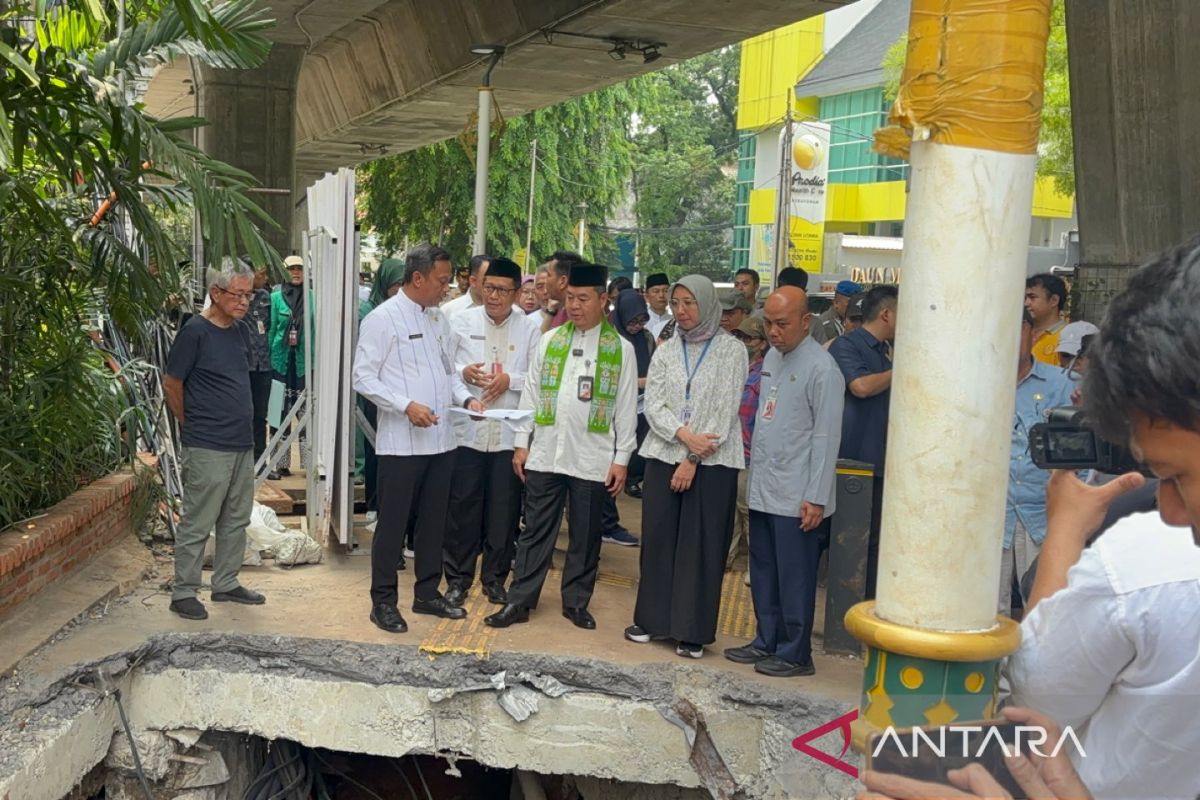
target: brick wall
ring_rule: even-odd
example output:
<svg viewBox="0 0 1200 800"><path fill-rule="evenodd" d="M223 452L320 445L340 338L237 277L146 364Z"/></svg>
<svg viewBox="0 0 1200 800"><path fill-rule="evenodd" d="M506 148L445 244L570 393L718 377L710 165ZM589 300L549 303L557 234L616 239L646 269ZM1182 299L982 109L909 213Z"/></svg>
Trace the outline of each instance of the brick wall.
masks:
<svg viewBox="0 0 1200 800"><path fill-rule="evenodd" d="M136 490L143 476L153 475L152 471L140 468L137 477L128 467L92 483L50 508L45 515L0 534L0 618L33 594L73 571L123 536L128 536L134 528Z"/></svg>

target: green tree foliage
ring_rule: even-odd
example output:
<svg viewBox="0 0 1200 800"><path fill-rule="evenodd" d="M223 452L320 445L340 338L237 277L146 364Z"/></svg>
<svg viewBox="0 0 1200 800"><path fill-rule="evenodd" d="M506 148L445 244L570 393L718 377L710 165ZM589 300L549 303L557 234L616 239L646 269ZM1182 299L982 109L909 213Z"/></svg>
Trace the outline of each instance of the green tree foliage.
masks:
<svg viewBox="0 0 1200 800"><path fill-rule="evenodd" d="M184 256L159 221L161 214L197 210L208 253L218 257L244 251L263 263L279 261L255 225L271 221L243 192L252 181L248 175L211 159L190 144L190 130L201 122L193 119L156 120L144 112L124 89L159 64L185 54L219 67L250 67L262 62L270 46L261 33L271 25L252 0L235 0L214 6L203 0L130 3L127 27L118 35L112 7L97 0L54 2L7 3L0 17L0 54L6 78L0 83L0 306L0 528L58 500L88 480L111 469L127 451L121 440L121 422L135 411L126 400L127 374L116 378L88 335L104 315L133 336L181 284L175 265Z"/></svg>
<svg viewBox="0 0 1200 800"><path fill-rule="evenodd" d="M1044 79L1044 98L1039 142L1037 175L1052 178L1058 191L1065 195L1074 195L1075 179L1073 156L1073 140L1068 65L1068 50L1064 0L1053 0ZM889 48L882 63L885 73L885 98L890 102L894 100L898 92L907 50L907 33Z"/></svg>
<svg viewBox="0 0 1200 800"><path fill-rule="evenodd" d="M734 190L737 139L736 114L740 52L737 45L709 53L647 76L646 101L639 110L639 130L635 137L634 175L635 213L642 232L639 237L639 265L643 273L665 271L673 278L690 273L700 273L716 280L727 280Z"/></svg>
<svg viewBox="0 0 1200 800"><path fill-rule="evenodd" d="M634 237L634 233L606 223L620 207L632 209L639 235L639 264L642 271L701 272L723 280L727 277L728 243L734 181L726 172L734 160L737 142L736 107L739 52L734 46L511 120L494 150L489 172L488 248L491 253L515 253L525 247L531 144L537 138L538 158L531 248L537 260L558 249L574 249L581 202L587 203L587 255L605 263L616 263L616 237ZM378 234L382 250L391 254L402 249L405 242L436 241L460 257L468 253L473 231L474 156L453 140L368 163L359 169L361 200L367 225Z"/></svg>
<svg viewBox="0 0 1200 800"><path fill-rule="evenodd" d="M532 139L537 138L537 178L535 182L532 252L543 256L559 249L574 249L581 203L586 203L588 220L604 219L623 197L631 169L631 147L627 128L639 87L637 81L612 87L510 120L494 151L489 170L488 251L494 254L512 254L525 247ZM384 253L401 251L405 242L436 241L462 259L469 253L474 224L474 158L455 139L368 163L357 170L361 184L360 200L368 226L377 233Z"/></svg>

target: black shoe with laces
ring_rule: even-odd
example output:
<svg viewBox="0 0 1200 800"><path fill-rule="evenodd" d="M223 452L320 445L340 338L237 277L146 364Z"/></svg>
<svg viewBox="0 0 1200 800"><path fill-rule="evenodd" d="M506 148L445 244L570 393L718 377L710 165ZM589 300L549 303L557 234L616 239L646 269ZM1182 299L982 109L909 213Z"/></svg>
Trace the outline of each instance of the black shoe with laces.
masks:
<svg viewBox="0 0 1200 800"><path fill-rule="evenodd" d="M232 602L249 605L260 605L265 603L265 597L259 593L241 586L238 586L231 590L223 592L212 592L211 597L212 601L217 602Z"/></svg>
<svg viewBox="0 0 1200 800"><path fill-rule="evenodd" d="M414 599L412 609L414 613L432 615L447 619L464 619L467 615L465 609L450 604L446 598L439 596L428 600Z"/></svg>
<svg viewBox="0 0 1200 800"><path fill-rule="evenodd" d="M377 604L371 610L370 621L383 630L392 633L407 633L408 626L395 605Z"/></svg>

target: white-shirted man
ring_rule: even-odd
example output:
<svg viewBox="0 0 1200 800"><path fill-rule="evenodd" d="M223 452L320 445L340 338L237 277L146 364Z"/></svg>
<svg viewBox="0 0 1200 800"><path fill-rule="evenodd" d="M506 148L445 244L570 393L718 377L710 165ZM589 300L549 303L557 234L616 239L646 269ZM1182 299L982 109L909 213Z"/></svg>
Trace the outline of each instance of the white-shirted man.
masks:
<svg viewBox="0 0 1200 800"><path fill-rule="evenodd" d="M512 560L523 488L512 467L514 431L511 423L499 420L478 420L456 414L455 425L458 442L450 490L450 506L444 548L443 568L447 585L446 601L455 606L462 606L475 577L478 559L482 552L481 582L488 600L499 605L506 602L505 584ZM529 362L541 336L539 321L512 307L521 281L521 268L508 258L493 258L481 286L484 305L461 312L451 320L454 367L472 393L489 409L517 409Z"/></svg>
<svg viewBox="0 0 1200 800"><path fill-rule="evenodd" d="M664 273L654 273L647 276L644 291L650 318L645 327L650 331L653 336L657 339L665 326L672 318L668 303L669 277Z"/></svg>
<svg viewBox="0 0 1200 800"><path fill-rule="evenodd" d="M441 305L441 312L448 321L460 312L479 307L483 304L483 297L481 291L482 283L490 263L490 256L479 254L471 257L468 266L468 287L467 291Z"/></svg>
<svg viewBox="0 0 1200 800"><path fill-rule="evenodd" d="M606 492L616 497L625 482L628 461L636 445L637 370L634 349L605 318L607 269L601 265L577 264L570 268L565 296L567 323L543 335L534 353L519 405L535 416L518 424L512 467L526 483L526 527L516 542L516 574L503 609L484 621L494 628L528 621L530 609L535 608L550 565L564 507L569 498L569 542L562 578L563 615L579 628L595 629L595 620L587 609L596 580L601 542L601 514Z"/></svg>
<svg viewBox="0 0 1200 800"><path fill-rule="evenodd" d="M449 328L437 305L449 283L452 271L449 252L424 244L408 252L401 290L366 316L362 322L353 371L353 388L378 406L377 436L379 517L372 548L371 620L383 630L403 634L408 628L397 607L397 571L408 519L415 513L415 578L413 612L454 619L465 617L465 611L447 603L438 590L442 572L442 551L456 438L447 412L453 404L483 412L483 404L473 396L452 366Z"/></svg>

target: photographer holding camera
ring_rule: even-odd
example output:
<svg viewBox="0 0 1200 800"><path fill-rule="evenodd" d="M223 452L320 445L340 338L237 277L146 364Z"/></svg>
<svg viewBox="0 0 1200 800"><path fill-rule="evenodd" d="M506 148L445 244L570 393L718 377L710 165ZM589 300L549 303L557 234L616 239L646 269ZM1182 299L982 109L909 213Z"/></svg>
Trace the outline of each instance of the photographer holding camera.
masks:
<svg viewBox="0 0 1200 800"><path fill-rule="evenodd" d="M1055 472L1047 488L1047 530L1026 618L1022 622L1022 645L1005 666L1015 701L1080 730L1086 756L1073 765L1064 751L1054 758L1014 757L1007 763L1028 797L1198 797L1200 776L1194 762L1200 750L1200 727L1193 723L1200 706L1200 238L1156 257L1133 275L1125 291L1113 299L1093 348L1082 392L1085 415L1098 434L1112 443L1127 443L1135 458L1158 478L1157 514L1135 514L1119 521L1090 548L1084 549L1116 499L1146 484L1143 475L1133 471L1101 486L1084 485L1071 471ZM864 773L865 797L917 798L963 796L949 787L876 773ZM966 796L1006 797L993 777L977 764L948 776ZM1006 717L1050 721L1023 708L1008 708Z"/></svg>

